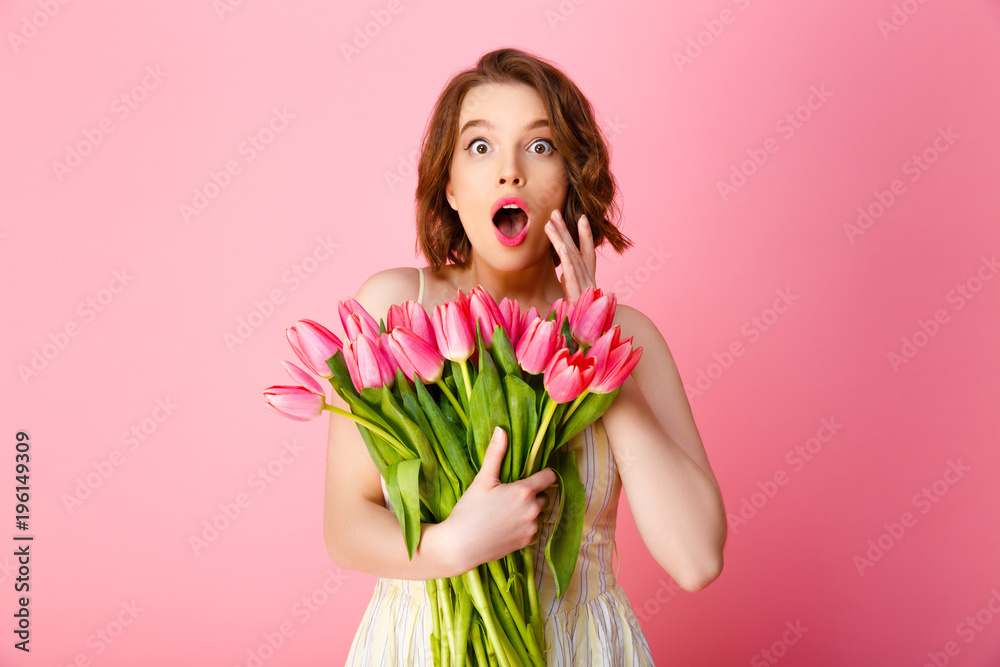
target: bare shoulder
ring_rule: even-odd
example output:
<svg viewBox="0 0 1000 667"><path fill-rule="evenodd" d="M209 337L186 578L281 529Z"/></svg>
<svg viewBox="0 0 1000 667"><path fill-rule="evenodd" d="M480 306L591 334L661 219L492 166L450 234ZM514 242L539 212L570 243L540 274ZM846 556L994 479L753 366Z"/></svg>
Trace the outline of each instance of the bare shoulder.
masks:
<svg viewBox="0 0 1000 667"><path fill-rule="evenodd" d="M613 322L620 325L622 338L633 337L633 347L642 346L645 351L656 352L660 355L665 355L672 364L673 359L666 342L656 324L647 316L637 309L626 305L617 305Z"/></svg>
<svg viewBox="0 0 1000 667"><path fill-rule="evenodd" d="M419 278L419 269L412 267L397 267L380 271L370 276L358 289L355 298L375 319L384 318L390 306L409 300L416 300L418 294Z"/></svg>

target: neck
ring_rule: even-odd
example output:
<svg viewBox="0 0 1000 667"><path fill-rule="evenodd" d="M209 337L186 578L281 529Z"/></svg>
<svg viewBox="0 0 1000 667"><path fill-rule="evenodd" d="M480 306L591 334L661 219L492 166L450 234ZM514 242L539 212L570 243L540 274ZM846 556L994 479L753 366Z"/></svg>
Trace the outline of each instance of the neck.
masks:
<svg viewBox="0 0 1000 667"><path fill-rule="evenodd" d="M479 260L474 251L469 265L460 275L458 288L467 293L473 287L480 284L491 294L498 303L505 297L517 300L523 312L533 305L540 313L546 312L554 301L564 295L562 286L557 277L554 264L550 255L546 254L544 259L531 266L515 271L504 271L491 266Z"/></svg>

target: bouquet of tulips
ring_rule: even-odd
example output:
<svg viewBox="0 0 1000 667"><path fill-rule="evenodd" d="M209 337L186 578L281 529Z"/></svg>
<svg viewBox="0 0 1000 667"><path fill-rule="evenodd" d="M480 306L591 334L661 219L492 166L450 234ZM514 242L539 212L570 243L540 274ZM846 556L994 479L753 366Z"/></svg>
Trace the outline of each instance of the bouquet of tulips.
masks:
<svg viewBox="0 0 1000 667"><path fill-rule="evenodd" d="M352 297L338 304L347 344L319 323L304 319L287 329L288 340L300 360L314 374L328 379L351 412L329 405L318 381L293 363L282 362L297 386L272 386L263 392L268 406L284 416L305 422L327 410L354 420L386 486L392 508L399 520L410 559L420 540L421 522L443 522L475 477L496 426L503 428L509 437L499 481L512 483L550 466L556 473L559 492L553 512L556 524L543 552L554 578L557 597L565 592L574 571L582 537L584 492L573 453L561 446L605 413L642 354L612 323L616 306L615 296L590 287L573 305L559 299L544 318L533 307L521 314L518 302L504 299L498 304L483 288L477 287L453 301L436 307L430 317L420 304L410 301L391 307L385 321L376 322ZM545 665L545 645L531 546L458 576L426 582L433 618L432 649L435 665Z"/></svg>

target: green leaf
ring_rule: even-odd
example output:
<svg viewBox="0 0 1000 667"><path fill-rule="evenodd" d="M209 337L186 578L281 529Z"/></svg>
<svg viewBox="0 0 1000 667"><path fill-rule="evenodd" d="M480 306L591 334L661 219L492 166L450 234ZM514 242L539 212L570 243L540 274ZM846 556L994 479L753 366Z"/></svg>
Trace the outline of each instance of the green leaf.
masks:
<svg viewBox="0 0 1000 667"><path fill-rule="evenodd" d="M574 354L578 349L578 345L572 334L568 318L564 318L562 322L560 333L562 334L567 344L568 350L570 355Z"/></svg>
<svg viewBox="0 0 1000 667"><path fill-rule="evenodd" d="M554 527L545 547L545 558L554 576L557 598L562 596L567 589L574 571L582 540L582 531L586 504L585 489L580 479L574 452L567 450L560 450L554 458L556 463L552 468L556 473L559 492L554 518Z"/></svg>
<svg viewBox="0 0 1000 667"><path fill-rule="evenodd" d="M460 484L459 492L463 492L471 483L475 475L469 455L469 451L463 444L464 429L456 429L454 424L448 422L442 411L433 399L425 386L421 383L416 383L416 396L426 418ZM444 407L452 409L450 403L446 403Z"/></svg>
<svg viewBox="0 0 1000 667"><path fill-rule="evenodd" d="M557 405L545 434L545 439L543 443L543 453L541 459L541 465L538 470L548 466L548 462L550 457L557 447L556 437L558 432L558 425L562 419L563 415L570 404L567 403Z"/></svg>
<svg viewBox="0 0 1000 667"><path fill-rule="evenodd" d="M393 433L399 436L402 442L412 450L413 456L421 461L427 483L433 481L437 474L437 460L426 436L417 424L405 414L390 389L384 385L380 390L382 413L393 428Z"/></svg>
<svg viewBox="0 0 1000 667"><path fill-rule="evenodd" d="M521 472L524 468L529 449L538 427L538 415L535 403L535 393L528 384L514 375L510 374L503 379L506 387L507 407L509 412L511 428L510 432L509 455L514 471Z"/></svg>
<svg viewBox="0 0 1000 667"><path fill-rule="evenodd" d="M402 528L409 559L411 561L419 541L421 532L419 487L420 481L420 462L417 458L400 462L389 467L386 485L390 500Z"/></svg>
<svg viewBox="0 0 1000 667"><path fill-rule="evenodd" d="M497 364L502 370L504 375L515 375L518 379L523 379L522 370L516 356L515 350L507 334L501 326L497 326L494 331L492 346L492 354Z"/></svg>
<svg viewBox="0 0 1000 667"><path fill-rule="evenodd" d="M613 402L620 389L619 388L608 394L588 394L559 430L558 447L567 442L603 415Z"/></svg>
<svg viewBox="0 0 1000 667"><path fill-rule="evenodd" d="M338 350L335 355L327 359L327 364L334 376L328 379L335 388L342 388L355 397L359 396L348 371L345 358L342 351Z"/></svg>
<svg viewBox="0 0 1000 667"><path fill-rule="evenodd" d="M381 428L391 435L395 435L392 428L377 409L373 407L361 397L351 394L346 388L341 388L338 393L351 409L352 414L363 418ZM412 458L413 454L395 443L391 443L380 436L373 434L377 438L377 442L381 443L396 453L395 459ZM369 432L367 428L359 424L359 429L363 429L362 434ZM389 461L389 457L382 449L385 458ZM371 391L377 394L376 390L366 390Z"/></svg>
<svg viewBox="0 0 1000 667"><path fill-rule="evenodd" d="M475 446L476 460L480 467L486 450L496 426L501 426L510 435L510 422L502 385L490 355L486 353L480 355L480 370L473 388L468 416ZM511 456L505 455L500 478L504 482L510 481L510 470Z"/></svg>

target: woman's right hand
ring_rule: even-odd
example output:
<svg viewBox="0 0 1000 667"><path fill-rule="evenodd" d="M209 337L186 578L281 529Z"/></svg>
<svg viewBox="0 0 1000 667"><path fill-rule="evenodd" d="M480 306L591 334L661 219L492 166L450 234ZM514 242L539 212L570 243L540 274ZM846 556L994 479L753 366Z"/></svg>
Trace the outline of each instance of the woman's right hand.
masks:
<svg viewBox="0 0 1000 667"><path fill-rule="evenodd" d="M506 433L498 426L484 454L483 464L472 483L458 501L449 516L441 525L448 528L448 535L453 554L466 572L483 563L499 559L516 550L538 542L538 517L548 500L543 491L557 480L555 473L548 467L527 478L506 484L498 480L507 443Z"/></svg>

